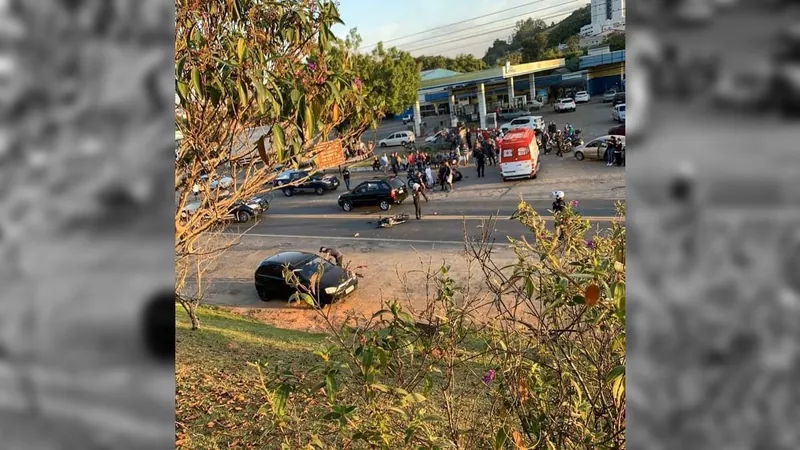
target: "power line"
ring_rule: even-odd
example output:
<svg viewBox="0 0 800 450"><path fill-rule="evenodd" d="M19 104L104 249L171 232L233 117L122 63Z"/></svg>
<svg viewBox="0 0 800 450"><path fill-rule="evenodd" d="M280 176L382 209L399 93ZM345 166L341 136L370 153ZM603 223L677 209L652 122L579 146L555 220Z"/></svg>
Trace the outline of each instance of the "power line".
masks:
<svg viewBox="0 0 800 450"><path fill-rule="evenodd" d="M551 9L560 7L584 0L569 0L564 2L546 7L537 9L520 14L520 16L503 19L503 21L511 19L516 21L520 20L520 17L527 16L531 14ZM425 42L430 40L453 35L459 33L464 32L475 31L472 29L466 29L462 30L458 30L434 36L432 36L397 45L400 47L418 43ZM494 25L491 23L478 25L474 28L482 27L488 25ZM505 28L512 28L516 26L516 23ZM401 50L405 50L402 47Z"/></svg>
<svg viewBox="0 0 800 450"><path fill-rule="evenodd" d="M444 25L396 38L385 41L379 41L385 43L391 42L427 33L455 25L461 24L505 12L527 6L544 1L545 0L537 0L532 2L498 11L482 15L456 22ZM366 48L375 46L379 43L372 44L361 47L360 50Z"/></svg>
<svg viewBox="0 0 800 450"><path fill-rule="evenodd" d="M461 45L457 45L455 46L451 46L444 49L441 49L436 52L438 54L448 51L456 49L463 46ZM494 42L498 38L493 38L488 40L485 39L480 41L469 44L470 45L478 45L480 44ZM473 36L471 37L467 37L458 39L458 41L469 39L473 38L478 36ZM418 48L420 49L405 50L411 52L416 51L423 48ZM614 10L614 12L623 10L626 8L623 8L619 10ZM440 45L441 43L436 44L430 46ZM428 56L436 56L436 54L432 55L425 55ZM566 14L565 12L560 14ZM558 15L553 15L556 16Z"/></svg>
<svg viewBox="0 0 800 450"><path fill-rule="evenodd" d="M439 45L455 42L458 42L477 37L495 33L515 28L515 25L511 26L507 26L498 28L467 36L458 37L450 40L438 42L411 49L402 49L408 52L417 51L428 48L435 47ZM561 13L555 13L539 19L541 20L546 20L571 13L569 12L559 12ZM581 0L572 0L576 2Z"/></svg>

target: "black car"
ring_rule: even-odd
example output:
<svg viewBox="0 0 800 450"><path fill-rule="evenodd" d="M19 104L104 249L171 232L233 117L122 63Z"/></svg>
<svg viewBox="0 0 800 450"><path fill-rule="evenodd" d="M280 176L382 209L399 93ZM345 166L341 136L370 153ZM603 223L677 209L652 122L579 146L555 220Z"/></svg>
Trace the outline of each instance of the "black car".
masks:
<svg viewBox="0 0 800 450"><path fill-rule="evenodd" d="M626 103L626 96L625 92L620 92L616 94L615 95L612 101L612 106L616 106L617 105Z"/></svg>
<svg viewBox="0 0 800 450"><path fill-rule="evenodd" d="M254 276L255 288L259 298L263 301L274 299L288 300L298 291L295 287L287 283L283 274L285 266L296 273L300 283L310 290L312 283L312 278L316 278L315 286L311 291L316 293L315 298L316 306L320 308L330 304L354 291L359 283L356 275L348 272L315 254L297 251L288 251L276 254L263 260L256 269ZM319 274L317 279L314 274Z"/></svg>
<svg viewBox="0 0 800 450"><path fill-rule="evenodd" d="M273 184L278 187L292 183L302 179L305 180L295 185L282 188L284 195L288 197L297 192L313 192L319 195L323 195L328 191L334 191L339 187L340 182L336 176L321 174L322 173L311 174L307 171L301 170L291 170L283 173L274 179Z"/></svg>
<svg viewBox="0 0 800 450"><path fill-rule="evenodd" d="M227 214L222 218L238 223L248 222L252 218L257 217L269 209L269 198L265 197L255 197L246 201L237 201L231 204ZM186 222L191 215L195 214L203 206L201 201L194 201L185 206L181 214L181 219ZM209 214L208 210L203 210L205 214Z"/></svg>
<svg viewBox="0 0 800 450"><path fill-rule="evenodd" d="M408 197L408 189L403 181L395 177L396 178L378 178L362 182L352 190L339 196L338 203L345 211L350 212L354 207L365 206L379 206L381 210L386 211L390 209L392 204L400 204Z"/></svg>

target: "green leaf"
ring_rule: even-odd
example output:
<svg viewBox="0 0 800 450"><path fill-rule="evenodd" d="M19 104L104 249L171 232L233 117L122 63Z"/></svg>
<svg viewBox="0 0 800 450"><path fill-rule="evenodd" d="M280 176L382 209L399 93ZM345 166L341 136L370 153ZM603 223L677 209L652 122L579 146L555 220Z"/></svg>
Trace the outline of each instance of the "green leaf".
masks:
<svg viewBox="0 0 800 450"><path fill-rule="evenodd" d="M242 80L240 80L236 83L239 97L239 103L242 108L245 108L247 105L247 101L248 99L246 91L244 84Z"/></svg>
<svg viewBox="0 0 800 450"><path fill-rule="evenodd" d="M400 415L405 419L407 420L408 416L406 411L400 408L393 406L389 406L385 408L389 411L396 413Z"/></svg>
<svg viewBox="0 0 800 450"><path fill-rule="evenodd" d="M337 412L331 412L323 416L323 420L338 420L342 415L341 413Z"/></svg>
<svg viewBox="0 0 800 450"><path fill-rule="evenodd" d="M285 136L284 131L281 125L276 123L272 128L272 138L271 140L272 148L275 152L277 156L278 161L282 162L284 160L285 146Z"/></svg>
<svg viewBox="0 0 800 450"><path fill-rule="evenodd" d="M410 403L418 403L422 402L426 400L426 397L421 394L417 393L411 393L404 398L404 401Z"/></svg>
<svg viewBox="0 0 800 450"><path fill-rule="evenodd" d="M182 78L186 57L185 55L179 59L176 65L176 78Z"/></svg>
<svg viewBox="0 0 800 450"><path fill-rule="evenodd" d="M184 104L187 102L188 92L188 86L186 83L179 81L176 80L176 89L179 95L181 103Z"/></svg>
<svg viewBox="0 0 800 450"><path fill-rule="evenodd" d="M326 392L330 401L333 402L335 401L336 395L338 388L334 374L328 374L325 379Z"/></svg>
<svg viewBox="0 0 800 450"><path fill-rule="evenodd" d="M313 138L315 129L314 118L312 110L309 106L306 98L305 104L303 108L303 132L306 139L309 140Z"/></svg>
<svg viewBox="0 0 800 450"><path fill-rule="evenodd" d="M412 316L408 313L404 311L400 311L397 315L399 319L403 322L408 325L414 325L416 322Z"/></svg>
<svg viewBox="0 0 800 450"><path fill-rule="evenodd" d="M290 98L293 104L297 105L301 96L301 92L296 89L293 89L290 94Z"/></svg>
<svg viewBox="0 0 800 450"><path fill-rule="evenodd" d="M375 383L370 385L371 388L381 392L387 393L391 390L390 389L389 387L383 384L379 383Z"/></svg>
<svg viewBox="0 0 800 450"><path fill-rule="evenodd" d="M625 380L624 376L618 376L614 381L612 387L612 394L617 403L621 403L624 399L625 391Z"/></svg>
<svg viewBox="0 0 800 450"><path fill-rule="evenodd" d="M498 429L495 437L494 448L496 450L501 450L504 446L508 439L508 433L506 427L502 427Z"/></svg>
<svg viewBox="0 0 800 450"><path fill-rule="evenodd" d="M237 45L237 55L240 62L243 62L245 58L246 54L246 50L245 41L243 38L239 38Z"/></svg>
<svg viewBox="0 0 800 450"><path fill-rule="evenodd" d="M197 68L193 68L191 72L191 83L199 98L204 98L202 87L203 89L200 70Z"/></svg>
<svg viewBox="0 0 800 450"><path fill-rule="evenodd" d="M256 98L260 113L266 113L267 92L263 84L259 80L255 79L252 81L256 91Z"/></svg>
<svg viewBox="0 0 800 450"><path fill-rule="evenodd" d="M282 383L276 391L275 394L273 407L273 411L276 416L281 417L284 415L286 402L288 398L290 391L290 387L287 383Z"/></svg>
<svg viewBox="0 0 800 450"><path fill-rule="evenodd" d="M295 292L289 299L290 302L297 301L301 301L312 307L316 307L316 302L312 296L306 293L299 292Z"/></svg>

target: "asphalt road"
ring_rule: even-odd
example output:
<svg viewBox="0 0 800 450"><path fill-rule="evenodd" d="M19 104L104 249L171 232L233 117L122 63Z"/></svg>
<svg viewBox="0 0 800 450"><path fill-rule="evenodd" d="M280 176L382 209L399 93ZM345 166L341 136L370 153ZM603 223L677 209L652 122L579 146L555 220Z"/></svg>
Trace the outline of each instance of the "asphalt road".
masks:
<svg viewBox="0 0 800 450"><path fill-rule="evenodd" d="M517 207L517 199L502 199L459 201L436 199L423 204L423 218L419 220L414 219L414 207L410 199L386 212L382 212L376 207L365 207L346 214L330 195L318 200L314 199L293 198L274 203L267 215L256 224L232 225L229 230L236 233L245 232L249 235L260 235L266 237L323 238L374 240L392 239L398 241L429 243L462 243L465 236L477 238L482 235L486 221L492 216L497 218L491 231L497 239L504 240L506 236L518 238L522 236L530 237L530 231L517 221L509 219ZM578 211L602 229L608 228L615 213L615 200L579 200ZM388 229L376 228L379 217L407 212L411 217L410 222ZM547 220L552 228L552 214L547 211L551 205L551 201L531 201L533 208Z"/></svg>

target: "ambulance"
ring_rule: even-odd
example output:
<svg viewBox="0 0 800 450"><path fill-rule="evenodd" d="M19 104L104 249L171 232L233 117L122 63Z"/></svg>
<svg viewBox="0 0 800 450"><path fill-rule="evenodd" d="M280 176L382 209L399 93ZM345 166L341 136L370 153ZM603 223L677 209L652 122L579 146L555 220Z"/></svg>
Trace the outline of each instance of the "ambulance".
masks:
<svg viewBox="0 0 800 450"><path fill-rule="evenodd" d="M499 166L503 180L530 178L536 179L541 163L541 158L534 131L527 128L510 129L503 137L500 142L499 157Z"/></svg>

